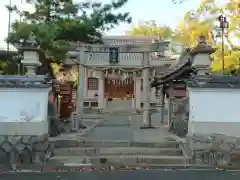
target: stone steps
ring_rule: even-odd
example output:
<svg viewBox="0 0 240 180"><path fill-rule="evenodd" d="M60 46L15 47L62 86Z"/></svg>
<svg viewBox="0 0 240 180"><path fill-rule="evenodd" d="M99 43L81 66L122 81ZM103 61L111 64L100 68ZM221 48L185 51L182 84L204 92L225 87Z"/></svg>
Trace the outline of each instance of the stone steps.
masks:
<svg viewBox="0 0 240 180"><path fill-rule="evenodd" d="M154 148L177 148L179 147L179 143L175 141L154 142L146 142L126 141L96 141L90 140L92 141L84 140L77 140L76 136L75 138L71 136L72 137L64 138L55 137L57 138L51 138L51 142L55 148L68 148L81 147L85 148L90 147L132 147Z"/></svg>
<svg viewBox="0 0 240 180"><path fill-rule="evenodd" d="M178 156L182 155L182 152L180 148L155 148L135 147L92 147L88 148L84 147L85 148L79 147L75 148L56 148L54 152L54 155L57 156L92 156L111 155L120 155L118 156L127 155L141 155L139 156L146 155L163 155L174 156Z"/></svg>
<svg viewBox="0 0 240 180"><path fill-rule="evenodd" d="M148 166L155 166L159 165L162 166L171 164L174 165L186 165L186 160L182 153L181 149L179 147L179 143L175 141L153 142L141 142L119 141L100 141L84 140L80 141L72 140L62 140L53 142L55 146L54 155L47 164L51 166L55 166L84 167L88 166L95 167L107 167L111 166L118 167L133 166L137 167Z"/></svg>
<svg viewBox="0 0 240 180"><path fill-rule="evenodd" d="M70 169L89 168L108 168L112 167L117 168L125 168L129 167L138 168L156 168L173 167L177 166L180 167L184 167L187 165L187 161L179 147L179 143L175 141L153 142L138 142L116 141L92 141L88 140L77 141L77 145L73 143L71 148L66 142L55 139L55 141L52 141L53 144L57 142L62 145L59 147L55 146L53 156L44 163L36 162L32 164L22 164L17 165L19 169L51 169ZM74 141L76 144L76 140L71 140Z"/></svg>
<svg viewBox="0 0 240 180"><path fill-rule="evenodd" d="M186 168L191 169L209 169L216 170L215 166L202 165L198 165L178 164L147 164L127 165L108 164L106 163L103 167L102 165L98 166L90 164L84 163L67 163L57 164L55 163L51 160L50 162L42 164L41 163L27 164L23 164L25 165L19 164L18 167L18 172L41 172L48 171L52 172L57 171L58 173L62 171L67 171L71 172L80 171L95 171L99 172L102 168L103 171L108 170L123 170L127 171L132 170L141 170L139 169L150 170L159 169L170 170L181 169L186 170ZM5 166L0 166L1 170L5 171L9 171L8 170Z"/></svg>
<svg viewBox="0 0 240 180"><path fill-rule="evenodd" d="M49 164L62 164L65 166L77 166L77 165L81 166L85 166L87 165L96 167L103 166L121 166L125 165L130 166L153 165L162 164L186 164L186 159L182 156L166 156L160 155L156 156L150 155L121 155L123 156L115 155L103 155L99 156L80 156L82 157L76 156L55 156L50 159L48 163Z"/></svg>

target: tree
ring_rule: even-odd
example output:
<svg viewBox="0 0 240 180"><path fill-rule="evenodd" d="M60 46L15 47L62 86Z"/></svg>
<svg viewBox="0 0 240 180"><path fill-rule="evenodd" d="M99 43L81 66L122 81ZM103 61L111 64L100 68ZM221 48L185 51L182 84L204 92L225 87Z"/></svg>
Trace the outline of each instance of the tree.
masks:
<svg viewBox="0 0 240 180"><path fill-rule="evenodd" d="M5 51L1 50L3 51L0 51L0 72L1 72L0 74L16 74L18 68L18 64L20 60L18 56L17 52Z"/></svg>
<svg viewBox="0 0 240 180"><path fill-rule="evenodd" d="M142 23L134 27L129 31L126 33L129 35L135 36L135 35L152 36L156 37L160 40L165 40L170 38L172 34L172 29L170 27L166 26L159 26L154 22L156 21L149 21Z"/></svg>
<svg viewBox="0 0 240 180"><path fill-rule="evenodd" d="M215 24L217 17L224 12L228 18L230 26L227 31L224 35L224 58L225 60L224 67L226 71L232 71L232 69L239 68L239 61L238 57L240 56L239 46L232 44L232 36L239 38L240 30L239 32L240 18L239 12L240 10L240 0L236 1L237 0L229 0L225 5L221 6L218 5L216 0L204 0L198 8L194 11L190 11L186 14L184 18L184 22L179 25L176 29L173 39L187 46L194 46L197 41L197 37L200 35L204 35L207 39L210 44L216 48L216 52L212 55L214 60L212 66L212 71L220 71L222 68L222 49L219 43L221 40L221 31Z"/></svg>
<svg viewBox="0 0 240 180"><path fill-rule="evenodd" d="M10 7L22 16L22 22L17 21L12 24L12 28L13 30L8 37L7 41L13 44L19 42L20 39L27 40L32 33L36 41L47 54L54 57L54 59L60 60L64 59L64 55L65 55L71 42L96 43L101 43L101 39L103 30L108 30L120 24L118 23L124 22L131 23L131 18L128 12L124 13L116 13L115 10L117 10L127 3L127 0L119 0L108 4L83 2L76 4L71 0L29 0L27 1L35 6L35 12L31 13L26 11L20 11L15 7Z"/></svg>

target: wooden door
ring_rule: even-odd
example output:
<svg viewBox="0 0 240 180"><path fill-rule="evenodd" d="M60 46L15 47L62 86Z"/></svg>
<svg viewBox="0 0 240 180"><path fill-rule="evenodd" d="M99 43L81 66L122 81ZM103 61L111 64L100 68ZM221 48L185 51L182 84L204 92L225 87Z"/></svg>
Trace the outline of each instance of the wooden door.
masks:
<svg viewBox="0 0 240 180"><path fill-rule="evenodd" d="M131 79L123 80L125 81L119 80L107 80L106 78L105 83L105 95L112 98L124 98L128 96L126 95L130 95L133 94L134 84L133 86L133 81Z"/></svg>
<svg viewBox="0 0 240 180"><path fill-rule="evenodd" d="M60 92L61 93L59 93L61 97L60 104L60 118L64 120L69 119L73 110L73 106L72 101L73 101L72 97L74 96L72 96L73 90L73 84L69 84L67 83L65 84L61 84L59 88Z"/></svg>

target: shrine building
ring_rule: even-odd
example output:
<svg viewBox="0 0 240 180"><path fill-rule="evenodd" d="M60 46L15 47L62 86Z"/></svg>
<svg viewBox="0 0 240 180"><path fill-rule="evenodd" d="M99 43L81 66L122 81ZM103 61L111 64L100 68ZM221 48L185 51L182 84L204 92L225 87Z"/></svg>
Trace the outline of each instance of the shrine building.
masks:
<svg viewBox="0 0 240 180"><path fill-rule="evenodd" d="M118 49L113 49L111 53L107 48L100 49L92 49L85 53L83 67L84 65L84 107L93 107L106 108L108 99L114 100L117 99L133 99L132 103L132 107L137 108L137 109L143 107L143 75L143 53L119 53L114 51ZM161 52L153 52L148 54L149 64L149 76L150 80L154 77L157 72L164 72L176 63L178 56L171 54L168 41L161 42L162 50ZM157 38L153 37L135 36L105 36L103 39L104 44L111 46L143 44L149 44L159 42ZM157 103L159 94L155 92L155 88L150 89L150 101L153 106ZM70 58L65 61L66 64L70 63L71 59Z"/></svg>

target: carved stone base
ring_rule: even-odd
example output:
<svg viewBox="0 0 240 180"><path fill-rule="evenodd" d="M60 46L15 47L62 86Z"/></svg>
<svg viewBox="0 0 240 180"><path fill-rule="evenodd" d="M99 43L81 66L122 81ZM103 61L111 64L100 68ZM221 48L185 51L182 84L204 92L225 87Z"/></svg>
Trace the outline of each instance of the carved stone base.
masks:
<svg viewBox="0 0 240 180"><path fill-rule="evenodd" d="M44 163L45 162L52 156L53 152L53 148L48 142L48 137L47 135L41 136L2 136L4 135L0 136L0 164L8 167L13 170L17 169L18 165L21 164L27 164L35 162L40 162Z"/></svg>

